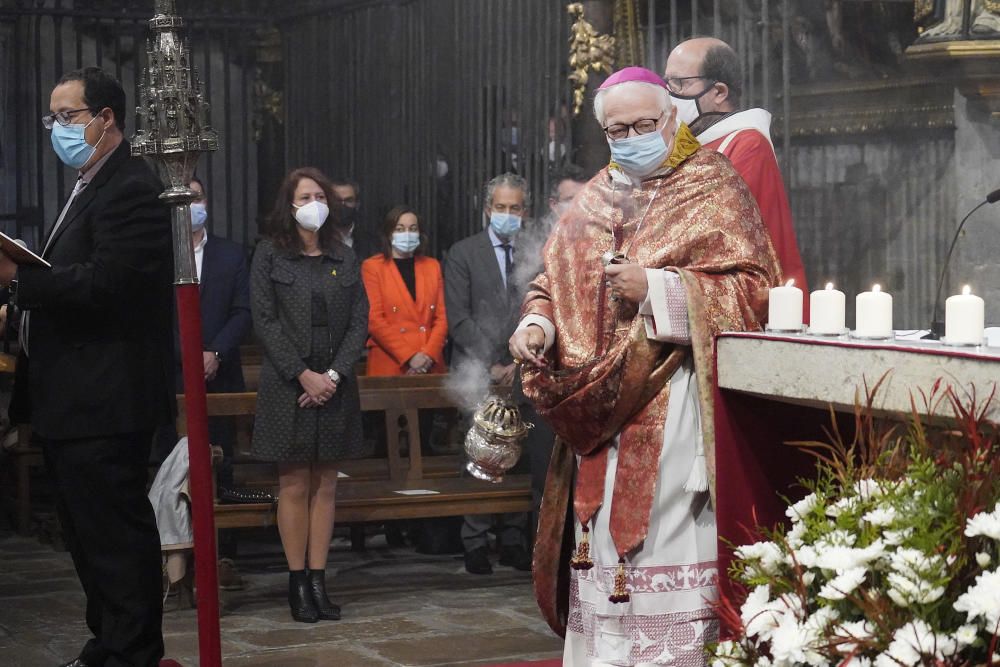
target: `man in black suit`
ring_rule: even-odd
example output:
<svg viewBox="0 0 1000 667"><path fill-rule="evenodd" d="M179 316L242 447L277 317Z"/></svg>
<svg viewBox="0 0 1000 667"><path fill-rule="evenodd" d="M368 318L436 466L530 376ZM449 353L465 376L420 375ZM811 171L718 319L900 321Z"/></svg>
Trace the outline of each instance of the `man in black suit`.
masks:
<svg viewBox="0 0 1000 667"><path fill-rule="evenodd" d="M246 391L240 354L240 346L247 336L252 325L249 301L249 275L245 249L239 244L208 233L209 212L205 190L201 181L195 177L188 186L199 195L191 204L192 218L192 237L199 283L203 344L203 359L206 389L210 393L239 392ZM235 437L230 419L209 419L210 443L222 446L224 457L217 479L220 488L232 486L231 462ZM180 344L178 334L175 329L176 388L178 392L183 392L183 378L180 360Z"/></svg>
<svg viewBox="0 0 1000 667"><path fill-rule="evenodd" d="M334 199L330 202L331 214L330 218L336 226L341 235L341 240L348 246L352 248L359 262L381 252L381 243L374 237L364 219L361 198L360 185L353 178L339 177L331 181Z"/></svg>
<svg viewBox="0 0 1000 667"><path fill-rule="evenodd" d="M75 188L46 238L42 253L52 267L17 265L0 253L0 284L14 284L19 307L24 313L12 411L13 421L32 424L33 440L40 445L55 486L62 531L87 598L86 620L93 635L70 667L156 666L163 653L160 546L153 512L146 495L147 466L154 429L172 419L173 362L170 336L172 313L172 271L169 211L158 198L164 186L143 160L130 157L130 145L123 139L126 99L120 83L97 67L65 73L51 93L49 114L42 121L52 131L52 145L62 161L79 172Z"/></svg>
<svg viewBox="0 0 1000 667"><path fill-rule="evenodd" d="M199 195L191 204L192 222L192 239L199 282L203 345L203 360L206 391L210 393L241 392L246 390L239 345L246 339L252 325L249 297L249 276L247 258L244 246L209 233L207 222L210 216L207 196L203 183L194 177L188 186ZM209 417L209 442L222 448L223 459L216 469L216 483L220 498L225 499L233 486L233 459L236 435L232 417ZM240 590L245 585L234 564L235 542L229 531L219 536L219 553L218 583L222 590ZM175 424L163 428L158 437L160 445L159 459L166 458L178 440ZM176 367L175 385L179 394L184 391L179 334L175 328L174 335ZM171 567L168 556L168 575Z"/></svg>
<svg viewBox="0 0 1000 667"><path fill-rule="evenodd" d="M529 203L528 186L524 178L511 173L506 173L492 179L486 186L484 216L489 222L483 231L456 243L449 252L445 266L445 293L447 317L452 344L451 371L460 373L470 365L485 367L492 382L508 385L513 383L516 369L504 338L515 330L519 316L522 291L515 283L514 272L516 238ZM497 517L497 531L501 545L501 564L528 571L532 564L525 547L527 516L522 513L509 513ZM462 533L467 571L476 574L489 574L493 571L488 555L487 533L494 521L490 515L470 515L465 517Z"/></svg>

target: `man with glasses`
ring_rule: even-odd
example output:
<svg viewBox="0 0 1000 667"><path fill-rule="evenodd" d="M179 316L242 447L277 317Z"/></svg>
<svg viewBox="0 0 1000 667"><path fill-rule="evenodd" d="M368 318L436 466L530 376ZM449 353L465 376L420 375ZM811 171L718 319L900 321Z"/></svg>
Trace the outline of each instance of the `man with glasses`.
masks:
<svg viewBox="0 0 1000 667"><path fill-rule="evenodd" d="M456 374L488 371L491 382L506 385L513 384L516 367L507 349L507 340L514 331L523 292L514 279L517 261L516 241L530 202L528 185L523 177L505 172L486 183L483 214L487 226L484 230L455 244L449 252L445 266L445 294L448 325L453 347L450 367ZM499 563L530 571L531 563L525 545L526 514L499 515L496 528L501 545ZM487 535L493 521L490 515L466 516L462 531L467 572L478 574L491 574Z"/></svg>
<svg viewBox="0 0 1000 667"><path fill-rule="evenodd" d="M718 39L704 37L687 40L676 47L668 57L665 77L674 104L678 110L678 119L688 124L704 147L723 153L727 157L746 182L757 203L781 265L783 280L794 279L797 287L808 293L805 273L796 238L787 196L770 137L771 114L760 107L739 111L742 94L742 74L738 56L728 44ZM808 320L808 299L805 314Z"/></svg>
<svg viewBox="0 0 1000 667"><path fill-rule="evenodd" d="M630 67L611 75L596 93L593 110L607 137L612 162L587 183L553 231L543 253L544 271L531 282L522 307L524 315L510 341L511 356L522 363L524 392L558 435L551 460L534 552L535 593L549 626L566 637L563 664L575 666L704 664L704 645L717 639L718 623L712 603L717 597L718 549L715 510L715 443L711 426L715 334L722 330L759 329L777 270L774 254L745 184L725 158L701 148L687 126L679 122L664 81L649 69ZM571 560L563 556L564 526L574 531L576 550Z"/></svg>
<svg viewBox="0 0 1000 667"><path fill-rule="evenodd" d="M99 68L89 67L64 74L50 94L50 113L41 121L51 132L52 146L61 161L76 172L76 184L46 237L41 253L52 267L17 265L0 253L0 283L13 285L22 312L21 346L11 410L14 421L31 424L33 441L42 447L48 470L53 479L61 528L87 599L86 621L93 635L68 667L156 666L163 653L160 545L153 512L146 494L147 468L154 429L173 419L172 307L172 260L169 210L158 198L164 186L143 160L131 157L129 144L123 137L127 102L120 83Z"/></svg>

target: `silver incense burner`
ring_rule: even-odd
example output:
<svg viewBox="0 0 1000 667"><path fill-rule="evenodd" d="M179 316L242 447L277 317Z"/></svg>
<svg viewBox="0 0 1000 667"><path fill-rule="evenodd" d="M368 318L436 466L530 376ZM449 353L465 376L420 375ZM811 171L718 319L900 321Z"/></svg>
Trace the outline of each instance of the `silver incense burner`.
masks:
<svg viewBox="0 0 1000 667"><path fill-rule="evenodd" d="M503 479L504 474L516 464L520 457L522 449L522 442L533 424L522 421L519 410L513 403L498 395L489 395L478 407L473 416L473 424L466 436L464 446L469 460L466 466L467 471L478 479L499 484Z"/></svg>

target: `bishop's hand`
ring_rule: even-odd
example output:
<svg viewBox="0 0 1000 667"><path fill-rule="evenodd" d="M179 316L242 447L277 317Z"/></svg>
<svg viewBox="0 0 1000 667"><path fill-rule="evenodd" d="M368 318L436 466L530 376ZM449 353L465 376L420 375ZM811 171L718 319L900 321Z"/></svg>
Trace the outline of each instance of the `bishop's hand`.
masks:
<svg viewBox="0 0 1000 667"><path fill-rule="evenodd" d="M544 368L548 363L542 354L545 341L545 334L541 327L536 324L532 324L516 331L509 340L509 350L516 363L529 363L538 368Z"/></svg>
<svg viewBox="0 0 1000 667"><path fill-rule="evenodd" d="M637 306L646 299L648 288L646 273L645 269L639 264L629 263L620 264L616 263L610 263L603 268L608 279L611 295L617 299L632 303Z"/></svg>

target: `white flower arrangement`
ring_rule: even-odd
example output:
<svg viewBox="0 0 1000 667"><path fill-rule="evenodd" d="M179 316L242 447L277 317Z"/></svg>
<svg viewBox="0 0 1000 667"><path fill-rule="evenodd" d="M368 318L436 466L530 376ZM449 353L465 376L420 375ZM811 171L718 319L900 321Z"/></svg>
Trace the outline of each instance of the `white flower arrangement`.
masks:
<svg viewBox="0 0 1000 667"><path fill-rule="evenodd" d="M718 607L726 639L711 649L712 667L759 666L913 667L917 665L975 666L1000 663L1000 435L995 424L986 424L977 408L963 409L950 391L947 396L955 409L958 428L944 431L940 441L915 418L909 430L895 439L882 438L866 451L855 441L849 448L841 443L827 446L817 481L805 483L810 492L785 510L791 526L761 533L766 539L735 549L730 577L747 591L743 601L723 600Z"/></svg>

